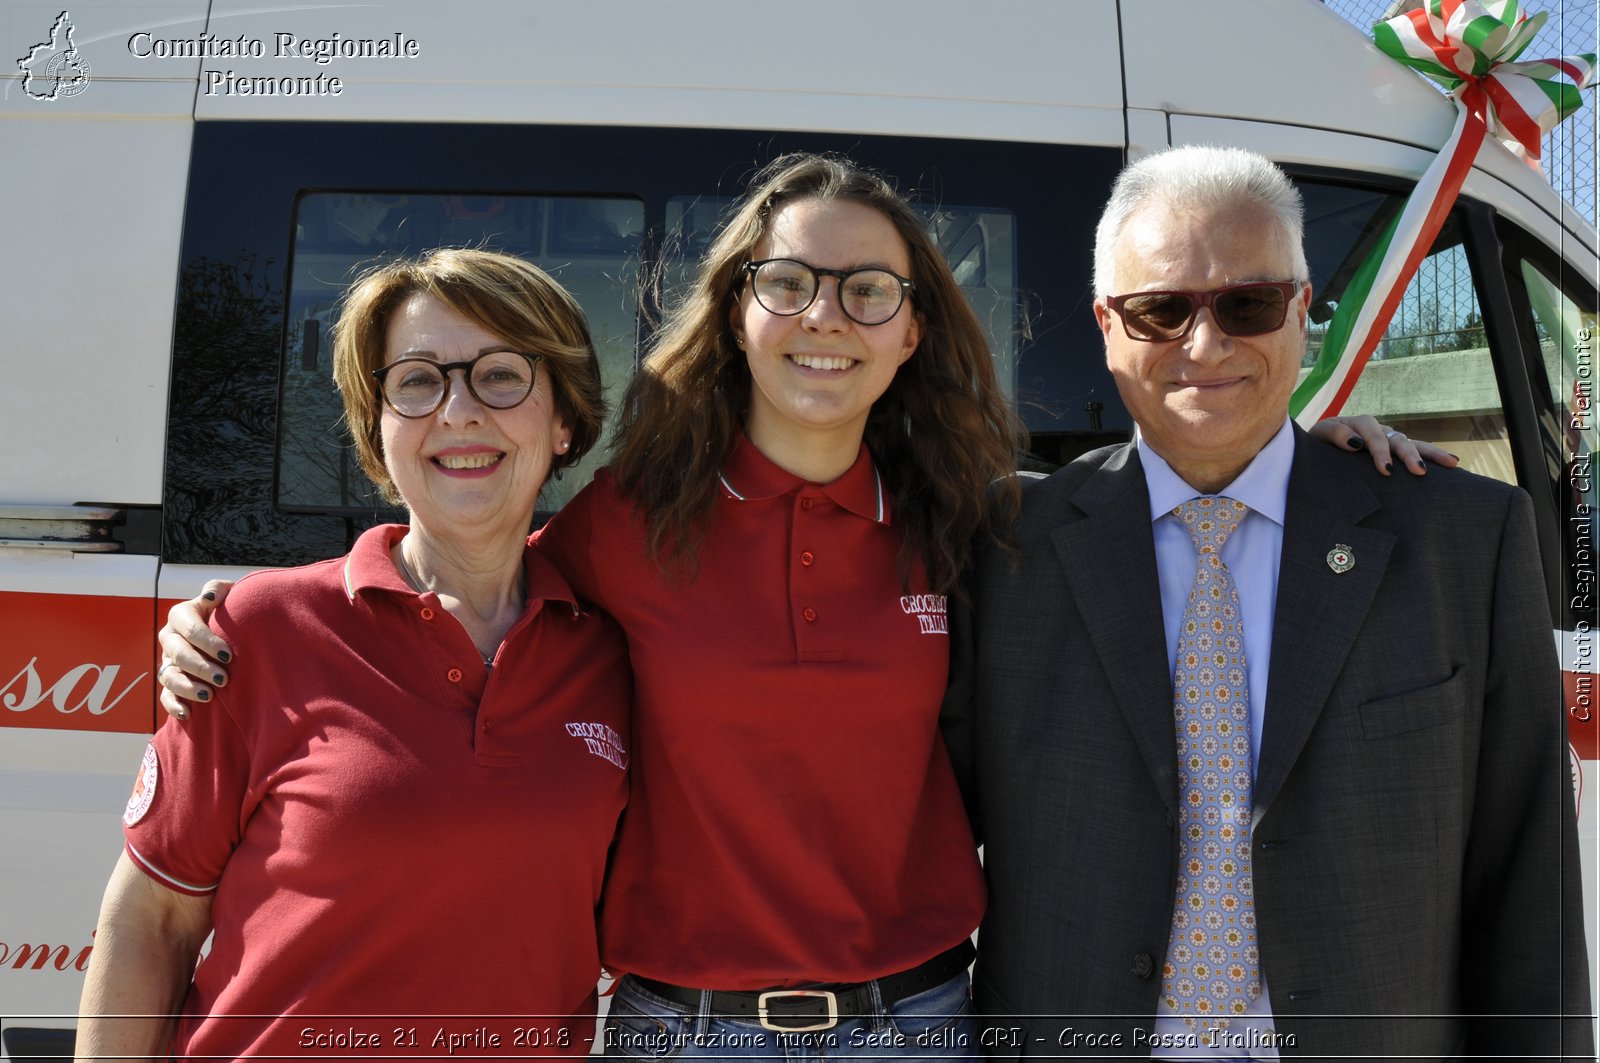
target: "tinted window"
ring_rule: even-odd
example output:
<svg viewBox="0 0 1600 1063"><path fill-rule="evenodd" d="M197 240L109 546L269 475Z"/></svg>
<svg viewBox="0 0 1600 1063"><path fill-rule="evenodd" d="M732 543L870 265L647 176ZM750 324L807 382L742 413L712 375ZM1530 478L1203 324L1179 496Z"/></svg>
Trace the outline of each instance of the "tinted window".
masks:
<svg viewBox="0 0 1600 1063"><path fill-rule="evenodd" d="M1517 261L1517 276L1525 287L1532 322L1525 323L1536 340L1542 392L1550 397L1550 416L1541 419L1542 438L1560 519L1556 539L1564 567L1559 579L1555 613L1556 626L1580 636L1574 645L1591 649L1597 602L1596 534L1600 531L1600 493L1596 481L1595 455L1600 438L1595 411L1595 351L1600 342L1600 318L1597 314L1597 291L1583 277L1546 254ZM1593 672L1593 658L1566 663L1570 671ZM1589 720L1590 701L1585 699L1582 720Z"/></svg>
<svg viewBox="0 0 1600 1063"><path fill-rule="evenodd" d="M1370 414L1414 437L1433 442L1458 455L1467 469L1508 482L1516 482L1500 390L1458 215L1451 215L1407 287L1386 330L1345 405L1343 412ZM1396 194L1303 181L1299 184L1306 204L1306 245L1314 289L1306 366L1315 362L1334 311L1346 296L1346 287L1404 201Z"/></svg>
<svg viewBox="0 0 1600 1063"><path fill-rule="evenodd" d="M286 338L282 359L276 497L281 508L314 512L370 511L385 504L362 472L341 422L341 403L332 379L330 328L336 319L337 299L363 267L441 246L484 246L519 255L550 273L577 298L584 308L613 402L634 363L639 257L644 227L644 204L631 198L383 194L367 193L311 193L300 198L295 213ZM553 510L589 479L597 462L591 460L546 488L544 504Z"/></svg>
<svg viewBox="0 0 1600 1063"><path fill-rule="evenodd" d="M575 127L206 122L195 127L176 322L164 516L164 557L177 563L284 565L338 555L367 525L402 515L375 506L349 455L329 383L327 329L334 298L363 261L444 244L487 244L524 254L552 272L579 297L604 350L607 391L616 399L646 326L638 310L638 284L668 255L690 264L702 253L723 209L762 163L789 150L838 151L895 177L918 203L990 333L1000 370L1045 457L1059 459L1126 432L1127 421L1106 374L1089 303L1089 255L1095 212L1122 161L1116 150L921 139ZM603 461L603 453L584 460L541 505L554 507Z"/></svg>

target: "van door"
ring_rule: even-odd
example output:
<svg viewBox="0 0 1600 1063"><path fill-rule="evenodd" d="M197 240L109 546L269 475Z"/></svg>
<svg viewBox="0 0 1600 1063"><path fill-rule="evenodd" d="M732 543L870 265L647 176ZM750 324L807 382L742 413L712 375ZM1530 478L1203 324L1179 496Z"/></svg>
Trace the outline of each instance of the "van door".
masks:
<svg viewBox="0 0 1600 1063"><path fill-rule="evenodd" d="M0 137L7 164L0 168L0 243L9 251L0 261L0 346L6 374L0 393L0 818L0 1034L6 1054L26 1054L32 1041L28 1027L71 1027L102 890L121 843L117 817L154 718L153 639L173 308L198 59L176 60L155 78L128 52L122 26L204 24L205 0L175 0L156 6L133 3L74 15L58 7L7 6L0 88Z"/></svg>

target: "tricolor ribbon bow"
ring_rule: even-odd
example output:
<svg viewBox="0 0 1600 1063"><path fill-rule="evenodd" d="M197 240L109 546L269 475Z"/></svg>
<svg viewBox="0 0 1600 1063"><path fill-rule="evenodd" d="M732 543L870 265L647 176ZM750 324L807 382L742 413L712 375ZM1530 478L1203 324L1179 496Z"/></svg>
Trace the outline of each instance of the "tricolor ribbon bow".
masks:
<svg viewBox="0 0 1600 1063"><path fill-rule="evenodd" d="M1581 90L1595 83L1595 54L1523 62L1515 61L1544 24L1546 14L1526 15L1515 0L1430 0L1424 5L1374 27L1376 45L1388 55L1442 83L1458 102L1459 116L1450 137L1367 258L1353 274L1328 325L1316 363L1294 393L1290 407L1298 423L1305 427L1339 412L1384 333L1405 290L1437 236L1489 131L1537 169L1543 134L1581 106Z"/></svg>
<svg viewBox="0 0 1600 1063"><path fill-rule="evenodd" d="M1374 27L1375 44L1386 54L1440 82L1466 108L1483 116L1491 133L1505 143L1509 149L1536 164L1540 156L1542 136L1581 106L1581 90L1593 84L1597 57L1592 54L1516 62L1546 21L1547 12L1529 15L1513 0L1430 0L1425 7L1409 11Z"/></svg>

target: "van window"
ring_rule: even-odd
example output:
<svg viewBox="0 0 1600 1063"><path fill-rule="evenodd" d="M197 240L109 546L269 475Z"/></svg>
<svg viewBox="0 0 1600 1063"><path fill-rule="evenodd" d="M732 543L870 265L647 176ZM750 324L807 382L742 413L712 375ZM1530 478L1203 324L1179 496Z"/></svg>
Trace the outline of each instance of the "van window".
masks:
<svg viewBox="0 0 1600 1063"><path fill-rule="evenodd" d="M926 209L927 222L990 333L999 372L1031 433L1041 462L1055 462L1126 435L1129 423L1105 368L1090 306L1089 266L1095 213L1123 160L1116 147L748 131L454 123L248 122L216 120L194 126L174 334L161 531L163 560L171 564L291 565L339 555L366 526L405 516L373 497L350 453L330 377L329 329L340 293L364 264L441 245L483 245L525 255L578 295L595 334L608 396L616 404L654 321L650 313L691 275L727 206L764 162L788 150L837 151L896 178ZM603 448L568 472L539 502L542 515L556 510L607 458ZM664 273L665 297L643 282Z"/></svg>
<svg viewBox="0 0 1600 1063"><path fill-rule="evenodd" d="M364 512L387 505L363 473L341 425L341 402L332 380L332 333L339 296L360 273L379 264L439 246L485 246L519 255L549 272L579 300L588 319L613 409L634 368L644 204L632 198L453 195L342 192L303 194L296 206L282 375L276 482L277 504L290 511ZM1015 287L1016 249L1014 217L1005 209L941 206L920 212L986 332L1007 398L1013 394L1021 309ZM732 200L728 197L674 196L668 203L663 269L667 305L683 297ZM587 482L604 459L604 452L547 486L540 506L556 510Z"/></svg>
<svg viewBox="0 0 1600 1063"><path fill-rule="evenodd" d="M1591 462L1598 446L1594 407L1595 387L1594 357L1600 323L1597 318L1594 290L1572 275L1565 286L1534 261L1522 260L1519 267L1531 308L1547 385L1557 414L1562 420L1558 433L1563 442L1563 462L1571 504L1578 513L1588 512L1593 519L1597 496Z"/></svg>
<svg viewBox="0 0 1600 1063"><path fill-rule="evenodd" d="M1451 214L1405 291L1393 317L1345 405L1343 412L1369 414L1414 437L1432 442L1458 455L1467 470L1516 484L1502 398L1484 328L1483 315L1463 237L1461 216ZM1305 367L1314 364L1331 319L1351 277L1404 202L1395 194L1301 181L1306 207L1306 243L1314 290Z"/></svg>
<svg viewBox="0 0 1600 1063"><path fill-rule="evenodd" d="M923 211L929 229L984 330L1006 398L1015 402L1018 351L1026 331L1026 306L1017 285L1017 230L1014 212L993 207L943 205Z"/></svg>
<svg viewBox="0 0 1600 1063"><path fill-rule="evenodd" d="M1597 318L1597 291L1574 271L1556 262L1521 258L1516 267L1526 291L1544 379L1541 389L1551 396L1550 417L1541 419L1541 440L1552 480L1559 524L1556 541L1564 564L1553 614L1560 629L1583 634L1593 630L1596 568L1595 544L1600 527L1594 458L1597 446L1595 411L1595 351L1600 322ZM1593 660L1578 659L1575 670L1593 670ZM1575 645L1586 648L1592 644L1586 634Z"/></svg>

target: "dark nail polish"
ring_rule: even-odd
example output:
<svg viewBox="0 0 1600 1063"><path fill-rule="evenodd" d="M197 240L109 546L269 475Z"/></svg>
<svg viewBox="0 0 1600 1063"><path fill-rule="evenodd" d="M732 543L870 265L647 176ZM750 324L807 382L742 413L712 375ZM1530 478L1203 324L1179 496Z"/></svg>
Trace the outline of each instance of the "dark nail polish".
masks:
<svg viewBox="0 0 1600 1063"><path fill-rule="evenodd" d="M208 701L210 697L210 691L204 688L199 688L195 694L195 699L202 702Z"/></svg>
<svg viewBox="0 0 1600 1063"><path fill-rule="evenodd" d="M225 649L218 652L217 657L220 662L226 664L231 661L231 653Z"/></svg>
<svg viewBox="0 0 1600 1063"><path fill-rule="evenodd" d="M1363 438L1359 436L1354 436L1346 443L1352 450L1361 450L1365 448L1365 442Z"/></svg>
<svg viewBox="0 0 1600 1063"><path fill-rule="evenodd" d="M1392 473L1392 462L1388 462L1386 461L1383 466L1385 474L1389 474Z"/></svg>
<svg viewBox="0 0 1600 1063"><path fill-rule="evenodd" d="M225 679L225 677L219 673L212 675L211 680L214 685L222 685Z"/></svg>
<svg viewBox="0 0 1600 1063"><path fill-rule="evenodd" d="M215 601L215 593L207 591L203 593L201 597L205 600L210 601Z"/></svg>

